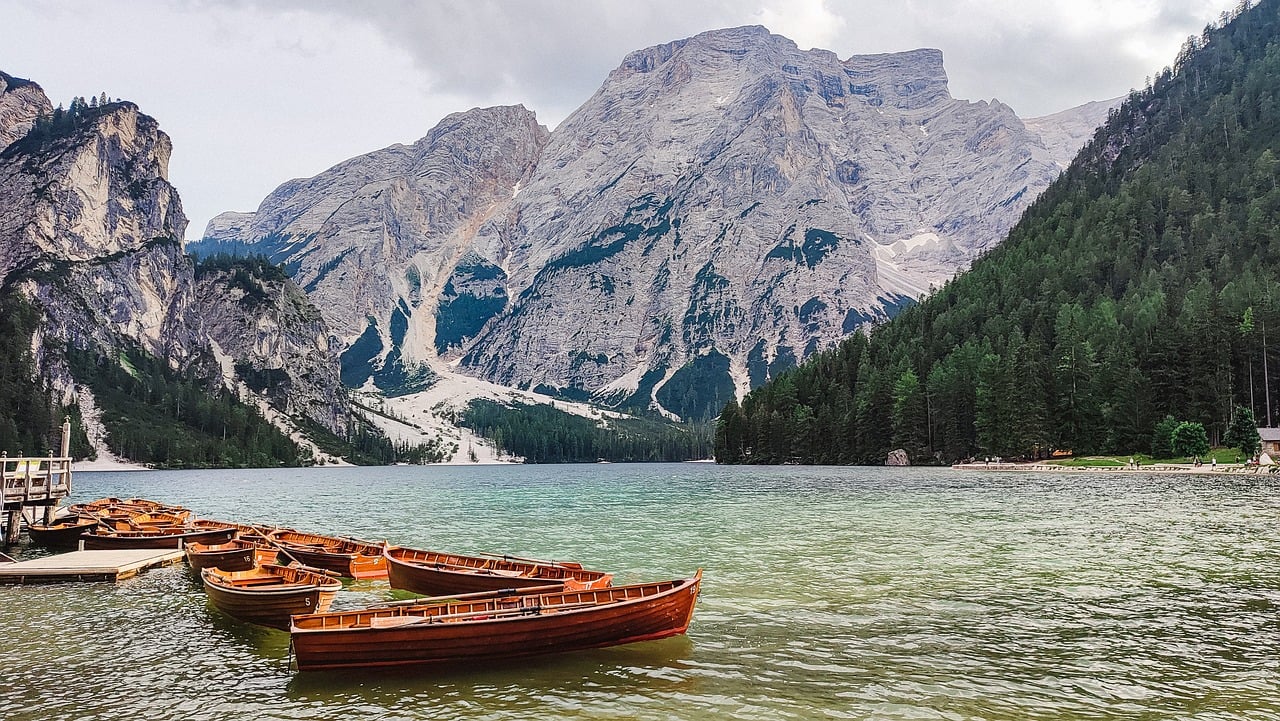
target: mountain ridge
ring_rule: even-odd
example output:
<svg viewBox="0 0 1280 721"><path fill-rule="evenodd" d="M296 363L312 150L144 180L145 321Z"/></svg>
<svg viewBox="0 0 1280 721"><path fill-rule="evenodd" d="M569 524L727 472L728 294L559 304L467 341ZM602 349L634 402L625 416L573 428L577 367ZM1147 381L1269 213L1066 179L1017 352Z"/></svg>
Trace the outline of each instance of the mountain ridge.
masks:
<svg viewBox="0 0 1280 721"><path fill-rule="evenodd" d="M77 424L99 429L93 436L104 456L128 446L137 461L160 463L208 463L299 464L297 443L309 449L313 458L323 455L306 437L286 438L304 416L333 434L345 434L350 419L334 360L324 347L309 355L289 316L235 301L230 278L198 280L181 241L187 223L179 195L167 178L172 142L159 123L130 102L75 99L68 108L47 112L50 104L36 83L15 84L4 74L0 105L0 134L12 139L0 152L0 203L9 210L0 216L0 284L7 303L29 304L35 317L30 342L35 378L26 380L51 395L50 401L72 409ZM257 341L257 348L234 346L232 362L261 369L287 355L312 359L300 372L275 365L305 398L308 392L324 400L299 408L244 384L237 369L223 374L215 338L222 322L241 329L223 343ZM212 438L203 426L220 416L254 438L235 450ZM235 402L276 402L280 413L263 408L275 427ZM150 405L135 405L142 399L118 392L124 382L136 385L135 394L160 393ZM154 440L155 424L173 424L172 433L163 441ZM313 307L320 325L307 329L314 335L329 337ZM292 299L311 307L296 287ZM233 298L231 304L211 302L210 296ZM15 86L25 107L15 110ZM293 284L281 276L280 295ZM334 368L328 386L322 369ZM135 369L150 368L148 377Z"/></svg>
<svg viewBox="0 0 1280 721"><path fill-rule="evenodd" d="M229 213L214 218L196 249L254 250L282 264L312 296L347 347L348 381L400 394L430 384L433 369L452 368L511 386L672 415L703 414L864 324L880 322L935 287L1001 239L1026 204L1060 172L1054 156L1005 104L951 99L941 52L931 49L840 58L826 50L806 50L758 25L709 32L628 53L589 99L553 130L522 144L516 124L488 127L487 142L517 146L514 168L484 169L493 179L474 200L455 188L466 209L433 226L411 208L419 201L418 181L402 175L399 195L373 203L374 190L354 168L370 164L389 170L400 153L446 133L481 108L450 116L414 146L396 145L343 162L312 178L285 182L253 214ZM371 261L374 241L397 248L400 257L380 255L387 277L360 284L336 280ZM678 402L679 414L658 398L695 393L702 384L714 391ZM1063 126L1056 143L1065 146L1085 131ZM362 208L341 217L320 210ZM1040 127L1065 125L1050 115Z"/></svg>

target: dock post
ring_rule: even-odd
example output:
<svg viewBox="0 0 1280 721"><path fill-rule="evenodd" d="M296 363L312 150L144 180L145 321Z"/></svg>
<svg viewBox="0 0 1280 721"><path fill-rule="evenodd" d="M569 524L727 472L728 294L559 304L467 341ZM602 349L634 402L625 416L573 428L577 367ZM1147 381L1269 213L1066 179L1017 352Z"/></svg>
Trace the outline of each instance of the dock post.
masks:
<svg viewBox="0 0 1280 721"><path fill-rule="evenodd" d="M7 511L7 516L5 536L5 545L15 545L19 542L21 527L21 507Z"/></svg>
<svg viewBox="0 0 1280 721"><path fill-rule="evenodd" d="M55 475L55 461L52 450L50 450L47 465L46 487L47 499L44 508L44 516L43 521L46 526L51 525L55 518L57 509L60 503L60 499L55 492L55 479L61 479L61 475Z"/></svg>
<svg viewBox="0 0 1280 721"><path fill-rule="evenodd" d="M65 477L66 495L70 495L72 491L72 474L70 456L71 430L71 421L69 415L64 415L64 420L61 430L60 457L66 459ZM51 517L48 522L52 521Z"/></svg>

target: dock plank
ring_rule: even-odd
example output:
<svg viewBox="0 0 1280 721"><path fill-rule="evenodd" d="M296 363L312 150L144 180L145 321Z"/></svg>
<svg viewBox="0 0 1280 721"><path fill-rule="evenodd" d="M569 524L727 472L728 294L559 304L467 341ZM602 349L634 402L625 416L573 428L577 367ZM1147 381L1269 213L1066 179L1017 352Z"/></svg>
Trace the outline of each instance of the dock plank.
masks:
<svg viewBox="0 0 1280 721"><path fill-rule="evenodd" d="M158 566L169 565L181 561L184 556L183 550L165 549L121 549L117 550L95 550L77 551L14 563L0 564L0 584L44 583L83 580L100 580L117 581L136 575L139 571Z"/></svg>

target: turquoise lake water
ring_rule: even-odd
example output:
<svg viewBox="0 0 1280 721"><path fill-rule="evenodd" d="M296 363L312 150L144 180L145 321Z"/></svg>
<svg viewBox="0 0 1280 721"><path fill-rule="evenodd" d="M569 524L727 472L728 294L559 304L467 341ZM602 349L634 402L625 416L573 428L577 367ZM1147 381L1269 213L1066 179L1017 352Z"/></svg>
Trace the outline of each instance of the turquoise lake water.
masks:
<svg viewBox="0 0 1280 721"><path fill-rule="evenodd" d="M571 559L617 573L617 583L685 577L705 568L703 591L688 636L470 671L298 673L289 667L288 634L232 622L207 604L197 579L183 565L153 570L122 583L0 587L0 719L381 719L1280 719L1280 480L1261 478L967 473L953 470L804 467L725 468L702 464L617 465L420 467L77 474L75 501L107 496L141 496L188 506L202 516L285 525L434 549ZM395 597L382 581L349 582L334 608L351 608Z"/></svg>

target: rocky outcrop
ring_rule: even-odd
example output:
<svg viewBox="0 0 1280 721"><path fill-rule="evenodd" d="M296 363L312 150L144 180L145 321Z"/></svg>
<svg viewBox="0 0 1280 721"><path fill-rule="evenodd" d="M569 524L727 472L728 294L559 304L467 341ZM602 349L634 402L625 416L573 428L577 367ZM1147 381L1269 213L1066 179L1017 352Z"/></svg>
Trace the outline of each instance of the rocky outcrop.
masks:
<svg viewBox="0 0 1280 721"><path fill-rule="evenodd" d="M1125 97L1120 97L1109 100L1092 102L1053 114L1024 120L1026 127L1040 137L1041 141L1059 167L1065 170L1079 151L1105 121L1112 110L1119 107Z"/></svg>
<svg viewBox="0 0 1280 721"><path fill-rule="evenodd" d="M885 465L893 467L905 467L910 465L909 457L906 451L902 449L896 449L887 454Z"/></svg>
<svg viewBox="0 0 1280 721"><path fill-rule="evenodd" d="M210 387L247 385L259 399L265 399L286 415L304 415L335 432L344 433L349 411L327 330L315 307L282 275L245 289L234 272L206 274L197 284L193 263L184 252L182 239L187 223L177 191L167 180L172 143L156 121L128 102L77 104L34 125L0 152L0 284L34 299L43 316L34 344L42 374L67 401L88 391L77 387L65 359L67 348L87 349L109 359L138 347L174 368L209 380ZM6 107L11 92L0 93L0 108ZM32 116L14 112L0 119ZM28 104L46 109L48 100ZM1 129L22 128L11 122Z"/></svg>
<svg viewBox="0 0 1280 721"><path fill-rule="evenodd" d="M202 245L222 249L249 246L286 265L292 276L322 310L328 322L352 348L343 371L354 386L371 379L389 394L419 388L428 377L419 366L435 353L437 305L455 303L456 316L471 313L474 308L457 298L470 278L497 279L503 275L494 262L505 254L495 241L477 237L477 231L507 206L521 181L527 177L547 138L547 132L524 107L516 106L474 110L449 116L413 146L397 145L344 162L314 178L289 181L265 199L250 223L239 215L222 214L211 223ZM447 316L447 335L475 323Z"/></svg>
<svg viewBox="0 0 1280 721"><path fill-rule="evenodd" d="M452 115L414 146L394 146L341 164L313 178L289 181L272 193L249 220L241 214L219 216L206 231L206 243L252 248L284 263L347 345L343 376L354 385L370 380L388 392L412 390L406 371L438 359L495 382L688 417L712 416L730 398L865 324L879 322L943 282L999 241L1028 204L1060 171L1038 135L1001 103L952 99L939 50L839 58L829 51L804 50L758 26L711 32L629 54L595 94L548 136L524 108L497 108Z"/></svg>
<svg viewBox="0 0 1280 721"><path fill-rule="evenodd" d="M203 330L216 349L215 354L229 358L231 379L238 380L288 416L306 418L343 437L351 420L346 397L340 382L334 342L321 315L303 292L277 268L243 262L222 264L208 263L198 267L195 293Z"/></svg>
<svg viewBox="0 0 1280 721"><path fill-rule="evenodd" d="M52 114L52 106L42 89L35 83L0 72L0 151L27 134L34 124L37 117Z"/></svg>
<svg viewBox="0 0 1280 721"><path fill-rule="evenodd" d="M139 112L133 103L116 103L85 109L40 134L30 133L0 153L0 222L0 278L6 283L19 276L30 294L40 298L46 315L45 340L92 342L111 348L119 338L127 338L154 355L181 365L199 348L198 331L191 316L192 285L191 264L182 252L181 239L187 223L176 191L166 178L171 144L154 119Z"/></svg>

